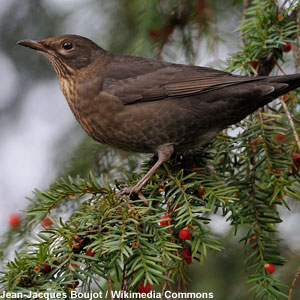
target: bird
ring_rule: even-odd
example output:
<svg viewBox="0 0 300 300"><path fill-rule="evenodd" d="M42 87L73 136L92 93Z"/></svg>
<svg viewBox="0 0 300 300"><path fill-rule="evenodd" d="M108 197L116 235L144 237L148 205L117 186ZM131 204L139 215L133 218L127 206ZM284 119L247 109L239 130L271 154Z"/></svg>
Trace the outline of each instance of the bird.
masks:
<svg viewBox="0 0 300 300"><path fill-rule="evenodd" d="M98 142L126 151L155 154L158 158L153 166L135 186L126 188L119 194L129 194L134 193L143 199L142 188L163 163L170 159L174 152L179 153L205 146L211 142L220 131L242 120L248 115L282 95L300 86L300 74L273 76L243 76L205 67L172 63L144 57L115 55L105 50L86 37L68 34L39 40L20 40L18 44L35 50L45 56L56 72L60 87L75 117L86 133Z"/></svg>

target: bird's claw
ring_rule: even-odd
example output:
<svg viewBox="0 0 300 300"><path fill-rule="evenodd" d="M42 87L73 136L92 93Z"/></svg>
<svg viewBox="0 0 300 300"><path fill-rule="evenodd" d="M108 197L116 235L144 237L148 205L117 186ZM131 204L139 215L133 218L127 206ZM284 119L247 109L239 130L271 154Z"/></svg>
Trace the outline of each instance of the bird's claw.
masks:
<svg viewBox="0 0 300 300"><path fill-rule="evenodd" d="M135 187L127 186L125 187L121 190L118 193L117 191L117 196L129 195L127 196L129 196L133 194L137 195L137 196L141 201L142 199L147 206L148 202L145 197L140 190L136 190Z"/></svg>

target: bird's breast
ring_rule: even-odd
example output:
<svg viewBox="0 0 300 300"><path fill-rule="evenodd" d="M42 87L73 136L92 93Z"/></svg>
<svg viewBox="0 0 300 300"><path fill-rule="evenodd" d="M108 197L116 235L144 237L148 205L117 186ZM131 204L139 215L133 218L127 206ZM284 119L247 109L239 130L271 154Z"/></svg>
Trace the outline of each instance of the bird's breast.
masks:
<svg viewBox="0 0 300 300"><path fill-rule="evenodd" d="M63 77L59 79L59 81L60 87L64 95L68 102L72 100L72 96L74 95L74 84L73 80L66 78L68 77Z"/></svg>

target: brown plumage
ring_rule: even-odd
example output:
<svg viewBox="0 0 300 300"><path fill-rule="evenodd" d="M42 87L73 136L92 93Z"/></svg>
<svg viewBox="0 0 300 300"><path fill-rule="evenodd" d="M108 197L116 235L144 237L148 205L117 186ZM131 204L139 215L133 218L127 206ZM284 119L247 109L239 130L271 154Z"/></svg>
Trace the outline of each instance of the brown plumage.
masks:
<svg viewBox="0 0 300 300"><path fill-rule="evenodd" d="M241 120L260 107L270 102L279 96L300 86L300 74L270 77L259 77L237 76L221 71L208 68L168 63L162 61L140 57L124 56L116 56L104 50L88 39L80 36L72 35L64 35L39 41L25 40L19 41L18 44L34 49L45 55L52 65L57 74L61 88L76 118L87 134L99 142L128 151L158 154L158 161L134 188L126 191L140 194L142 187L163 162L169 159L173 151L180 152L206 145L212 140L219 131Z"/></svg>

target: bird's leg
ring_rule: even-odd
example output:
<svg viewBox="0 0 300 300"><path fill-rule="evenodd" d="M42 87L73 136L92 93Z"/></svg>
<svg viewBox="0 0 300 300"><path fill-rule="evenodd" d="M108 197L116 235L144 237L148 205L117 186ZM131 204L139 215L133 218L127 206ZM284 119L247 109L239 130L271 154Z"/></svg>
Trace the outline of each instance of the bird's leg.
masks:
<svg viewBox="0 0 300 300"><path fill-rule="evenodd" d="M151 177L159 168L165 161L169 160L174 150L173 145L169 144L165 145L163 145L158 148L157 152L158 156L158 160L157 161L154 165L133 188L126 188L120 192L122 193L120 194L126 194L135 193L139 198L144 200L146 198L142 195L141 190L143 187Z"/></svg>

